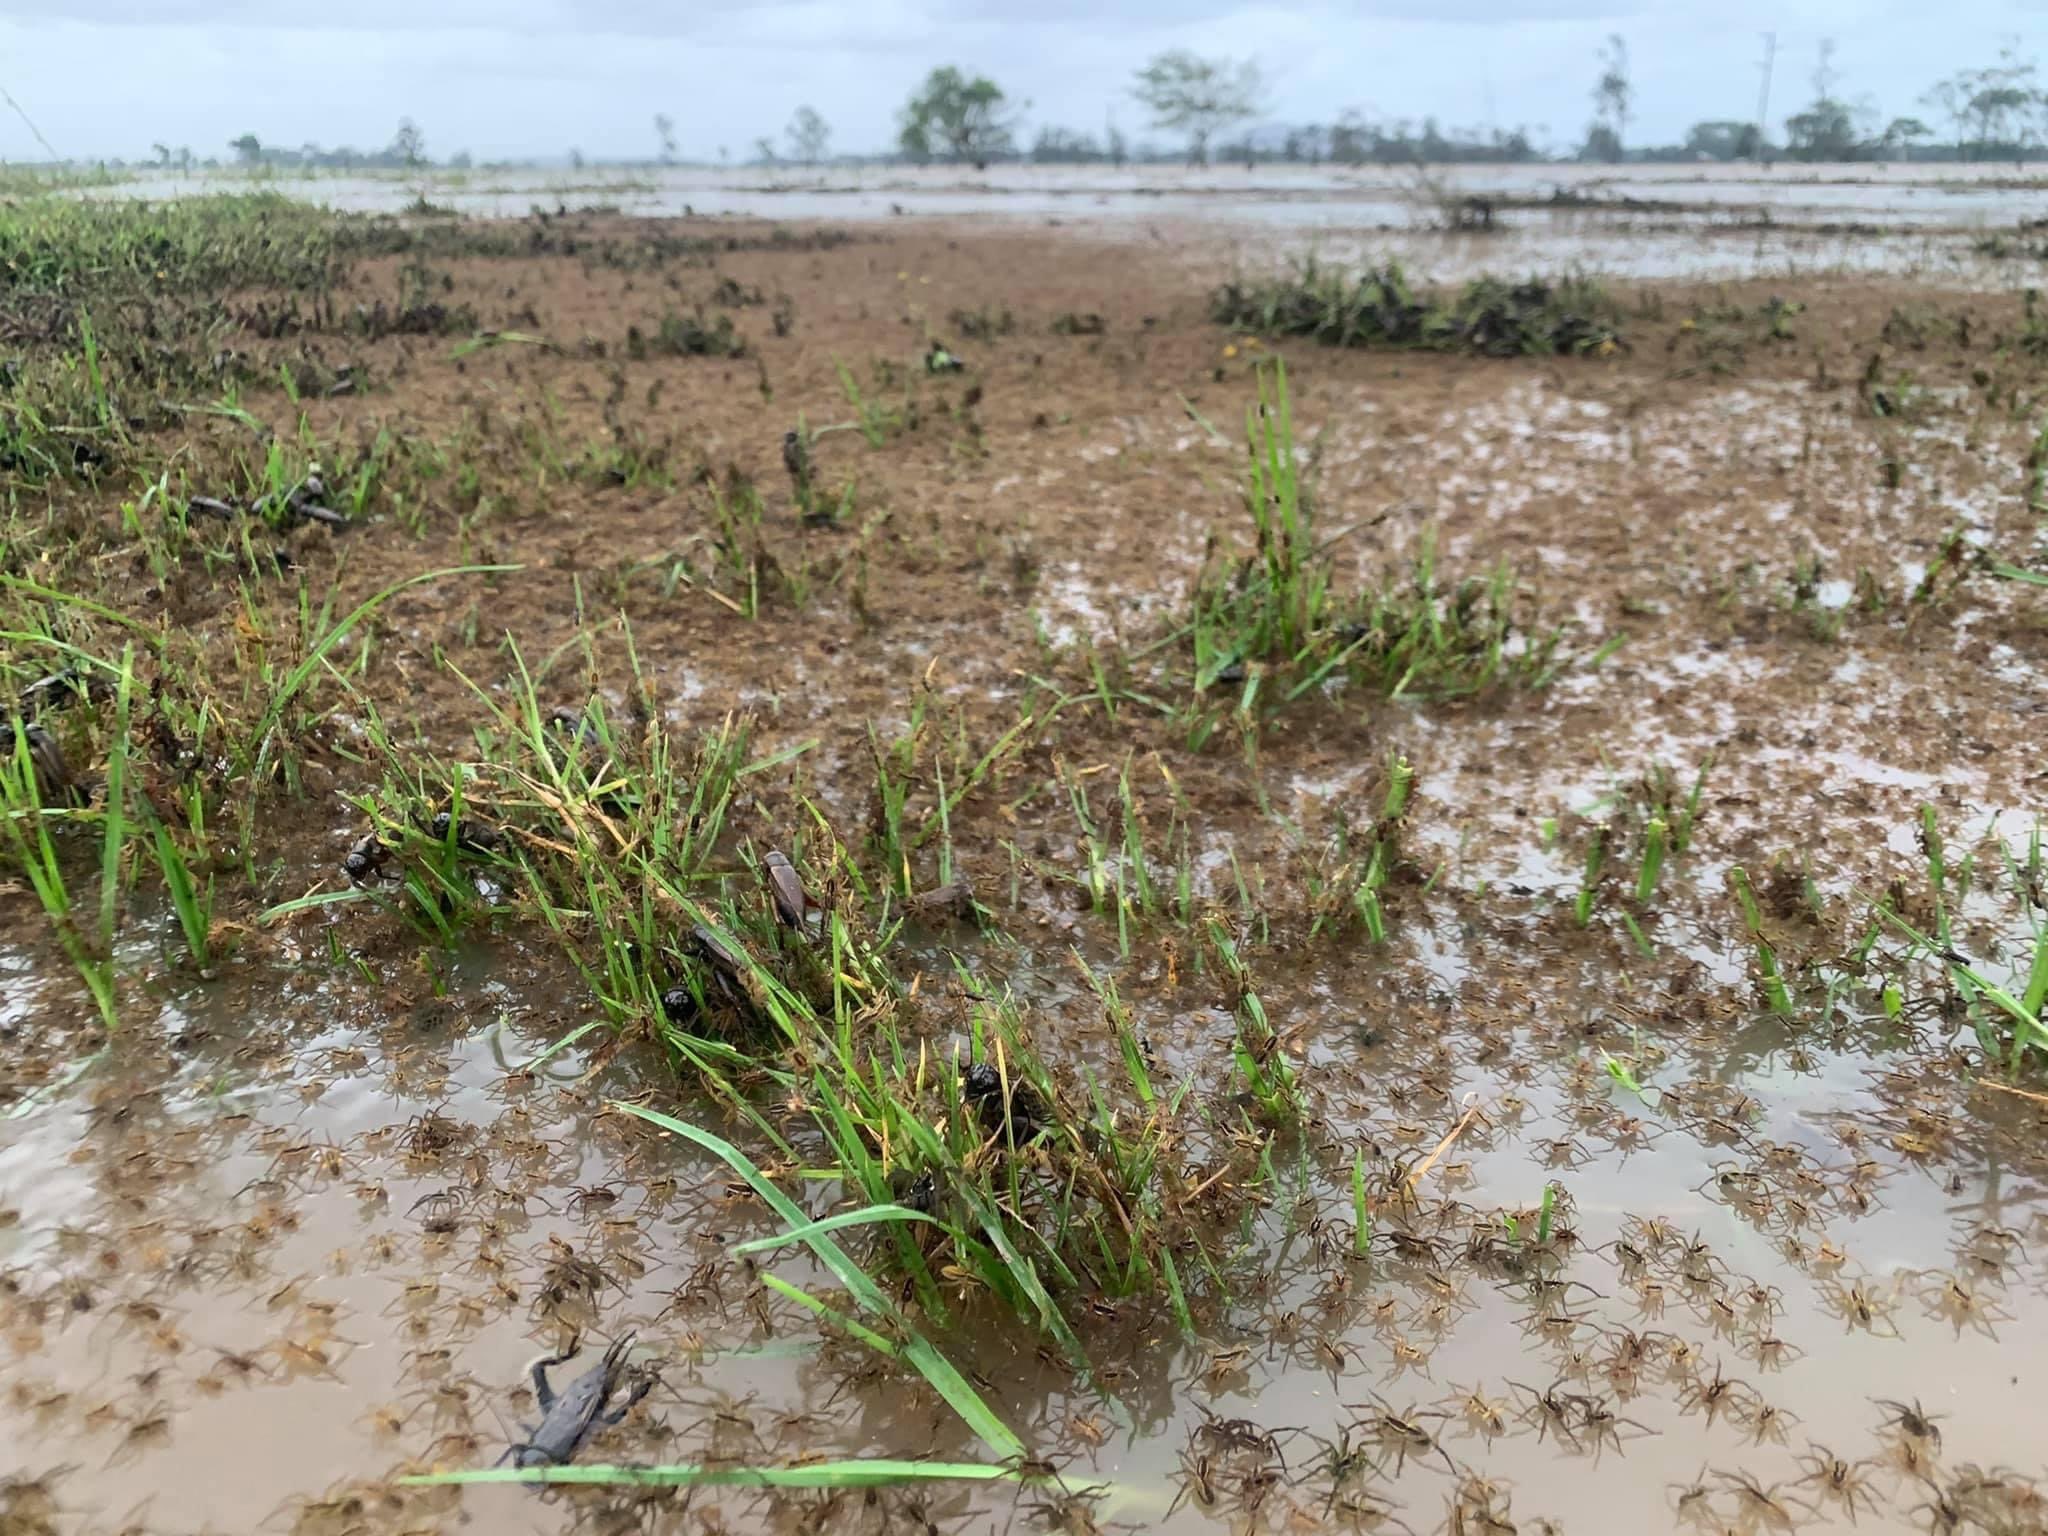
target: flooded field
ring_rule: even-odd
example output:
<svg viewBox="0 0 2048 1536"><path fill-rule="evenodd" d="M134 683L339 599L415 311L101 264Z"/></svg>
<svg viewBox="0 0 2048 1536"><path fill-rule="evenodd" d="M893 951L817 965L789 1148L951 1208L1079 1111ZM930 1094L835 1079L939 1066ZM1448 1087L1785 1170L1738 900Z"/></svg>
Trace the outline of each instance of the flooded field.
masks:
<svg viewBox="0 0 2048 1536"><path fill-rule="evenodd" d="M2048 1293L2048 925L2038 816L2048 793L2048 321L2009 255L1996 282L1837 269L1723 282L1576 277L1531 234L1509 285L1303 278L1267 248L990 221L367 217L240 199L21 203L0 215L9 269L0 773L0 1531L1449 1531L2041 1531L2048 1521L2032 1311Z"/></svg>
<svg viewBox="0 0 2048 1536"><path fill-rule="evenodd" d="M2020 287L2033 280L2013 257L2030 248L2014 228L2048 216L2048 180L2025 167L1973 163L1929 165L1533 165L1412 167L1270 165L1209 168L999 165L978 173L963 167L669 167L261 176L255 184L341 211L395 214L422 198L458 214L494 218L595 208L624 214L853 223L932 219L1066 226L1077 235L1211 252L1223 245L1256 262L1312 252L1347 261L1392 254L1446 278L1574 266L1630 278L1724 279L1857 271L1908 275L1979 288ZM89 194L123 199L186 196L251 184L236 173L151 174ZM1463 230L1476 202L1486 204L1484 233Z"/></svg>

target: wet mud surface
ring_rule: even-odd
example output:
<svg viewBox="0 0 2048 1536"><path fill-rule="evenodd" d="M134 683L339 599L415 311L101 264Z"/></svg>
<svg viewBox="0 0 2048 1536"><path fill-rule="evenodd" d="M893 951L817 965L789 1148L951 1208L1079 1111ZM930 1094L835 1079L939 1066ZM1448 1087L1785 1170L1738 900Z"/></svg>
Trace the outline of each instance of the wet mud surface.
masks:
<svg viewBox="0 0 2048 1536"><path fill-rule="evenodd" d="M1985 1045L1946 968L1872 913L1881 900L2017 992L2043 917L2038 877L2048 606L1984 561L2039 570L2042 374L2019 300L1876 277L1619 289L1626 345L1606 357L1491 359L1341 351L1229 333L1207 321L1204 280L1230 253L950 226L771 239L660 273L610 258L664 227L593 217L537 224L533 255L448 253L442 297L519 340L461 354L441 335L355 343L366 390L302 405L321 442L395 441L450 466L348 530L292 533L297 570L346 606L406 576L471 563L520 567L408 589L381 607L341 703L304 741L296 796L262 790L257 878L221 886L222 959L201 975L144 891L118 951L123 1029L109 1041L23 883L1 894L0 1127L0 1531L812 1530L2027 1531L2048 1527L2032 1316L2048 1287L2048 1081ZM795 846L813 816L856 845L878 824L875 748L921 717L995 765L949 815L943 842L988 911L984 927L917 919L890 941L908 1038L946 1060L1005 988L1064 1085L1122 1069L1089 973L1111 977L1157 1076L1202 1104L1216 1142L1189 1155L1211 1283L1190 1281L1185 1322L1162 1295L1061 1295L1094 1381L958 1273L937 1341L1029 1449L1029 1481L862 1489L405 1486L406 1474L489 1466L538 1419L528 1362L582 1340L559 1385L627 1332L651 1390L582 1449L584 1462L783 1468L853 1457L987 1459L932 1388L763 1281L830 1289L803 1250L733 1254L784 1225L722 1161L620 1110L623 1100L690 1119L770 1159L748 1121L679 1071L649 1023L617 1034L553 934L512 910L436 945L379 899L276 907L333 892L382 766L365 699L409 752L459 754L531 674L544 703L628 702L627 632L653 718L694 733L747 714L763 772L736 797L716 873L743 878L739 848ZM1247 548L1244 433L1265 358L1285 354L1303 470L1340 588L1412 584L1427 550L1446 585L1510 566L1521 636L1557 635L1556 676L1463 698L1329 681L1250 725L1162 664L1213 542ZM1205 948L1199 912L1230 927L1305 1103L1298 1125L1255 1132L1232 1057L1238 994ZM159 576L117 552L93 563L95 600L224 653L243 602L231 580ZM1378 816L1393 753L1415 774L1379 942L1335 898L1345 842ZM636 355L626 336L735 283L746 357ZM1187 896L1147 912L1088 895L1091 872L1134 873L1108 827L1139 820ZM736 467L762 491L754 618L712 502ZM801 423L815 481L851 507L834 527L805 526L781 444ZM1690 841L1637 896L1647 817L1674 820L1696 783ZM815 1217L846 1198L830 1167L775 1167L781 1189ZM867 441L839 368L904 416ZM62 507L85 530L118 518L105 491ZM929 840L908 854L915 889L946 875ZM1588 912L1577 911L1594 842L1607 850ZM1792 985L1775 1007L1760 939ZM932 339L968 367L927 372ZM778 1125L811 1111L759 1095ZM246 401L289 432L292 405ZM1929 877L1929 815L1948 865Z"/></svg>

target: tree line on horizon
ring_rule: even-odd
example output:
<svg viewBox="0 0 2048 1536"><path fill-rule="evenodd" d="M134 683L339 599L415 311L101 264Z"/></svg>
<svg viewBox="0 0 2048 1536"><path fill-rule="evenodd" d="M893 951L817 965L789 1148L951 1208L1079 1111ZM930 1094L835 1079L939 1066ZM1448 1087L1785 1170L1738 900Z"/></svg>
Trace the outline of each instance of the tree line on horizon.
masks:
<svg viewBox="0 0 2048 1536"><path fill-rule="evenodd" d="M1628 135L1636 98L1626 40L1610 36L1597 57L1592 117L1578 145L1557 153L1538 146L1526 130L1444 128L1435 117L1373 121L1354 109L1328 124L1258 126L1269 98L1268 81L1255 61L1205 57L1180 49L1163 52L1137 71L1130 89L1155 131L1175 135L1176 146L1133 145L1112 120L1101 134L1045 124L1026 143L1022 118L1030 103L1014 101L993 79L951 66L935 67L900 111L893 154L836 157L842 162L1109 164L1212 161L1362 165L1584 161L1611 164L1686 161L2030 160L2048 147L2048 92L2040 85L2035 61L2009 42L1992 64L1959 71L1935 83L1918 102L1942 127L1913 115L1885 116L1870 99L1844 97L1832 41L1822 41L1807 103L1783 119L1780 138L1758 120L1712 119L1695 122L1676 144L1635 144ZM249 132L230 142L235 163L253 167L345 169L414 168L430 165L422 130L408 117L388 145L376 150L268 145ZM813 107L799 106L781 139L756 138L746 164L815 166L833 161L831 126ZM674 120L665 113L653 117L660 164L679 163ZM150 163L190 169L192 153L158 143ZM460 152L440 164L466 169L471 157ZM720 145L718 162L731 163L730 150ZM570 163L584 165L582 152L571 149Z"/></svg>

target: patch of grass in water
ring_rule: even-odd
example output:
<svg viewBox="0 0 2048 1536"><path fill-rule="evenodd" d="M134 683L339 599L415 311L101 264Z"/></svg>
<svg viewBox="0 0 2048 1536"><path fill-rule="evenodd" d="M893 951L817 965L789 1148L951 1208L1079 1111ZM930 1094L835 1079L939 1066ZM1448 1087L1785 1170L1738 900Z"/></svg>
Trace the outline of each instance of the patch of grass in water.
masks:
<svg viewBox="0 0 2048 1536"><path fill-rule="evenodd" d="M1254 545L1248 556L1213 549L1195 585L1190 622L1174 635L1192 639L1197 696L1226 685L1236 691L1235 713L1246 722L1340 679L1361 683L1396 697L1464 698L1500 684L1541 688L1562 671L1561 630L1527 635L1519 626L1516 580L1507 566L1445 586L1439 577L1434 539L1426 533L1410 560L1406 580L1389 577L1374 589L1343 597L1335 592L1330 551L1351 529L1321 537L1316 506L1301 478L1285 365L1279 361L1259 368L1259 402L1246 416L1249 462L1244 494ZM1198 706L1189 711L1189 744L1199 746L1218 722Z"/></svg>
<svg viewBox="0 0 2048 1536"><path fill-rule="evenodd" d="M1619 308L1596 281L1581 274L1511 283L1491 277L1477 278L1452 293L1414 284L1396 262L1350 273L1307 262L1288 274L1260 280L1234 279L1213 291L1209 311L1216 322L1263 336L1302 336L1332 346L1478 353L1489 356L1609 354L1620 344Z"/></svg>

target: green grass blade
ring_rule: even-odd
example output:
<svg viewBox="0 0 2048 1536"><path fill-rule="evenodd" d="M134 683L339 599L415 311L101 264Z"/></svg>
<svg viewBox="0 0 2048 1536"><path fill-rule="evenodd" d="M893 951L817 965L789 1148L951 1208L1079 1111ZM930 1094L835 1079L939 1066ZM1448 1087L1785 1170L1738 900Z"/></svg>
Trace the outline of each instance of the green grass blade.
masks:
<svg viewBox="0 0 2048 1536"><path fill-rule="evenodd" d="M418 574L391 584L367 598L340 621L327 630L286 677L274 695L253 736L258 745L259 764L267 753L268 741L294 698L324 662L327 654L342 642L357 626L390 599L405 590L450 576L511 573L523 568L517 565L493 564L443 568Z"/></svg>
<svg viewBox="0 0 2048 1536"><path fill-rule="evenodd" d="M735 1256L746 1256L808 1241L812 1236L855 1226L883 1222L925 1222L943 1227L944 1223L929 1215L901 1205L883 1204L837 1213L774 1236L753 1240L733 1246L729 1251Z"/></svg>
<svg viewBox="0 0 2048 1536"><path fill-rule="evenodd" d="M1020 1457L1025 1454L1023 1442L1008 1428L951 1363L922 1335L828 1234L813 1233L805 1243L863 1309L891 1320L906 1336L901 1352L966 1423L1001 1457ZM809 1218L739 1150L715 1135L657 1111L617 1101L614 1106L692 1142L722 1158L778 1214L794 1228L809 1224Z"/></svg>

